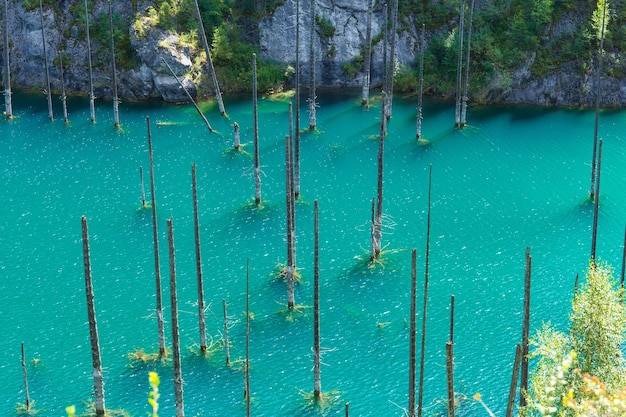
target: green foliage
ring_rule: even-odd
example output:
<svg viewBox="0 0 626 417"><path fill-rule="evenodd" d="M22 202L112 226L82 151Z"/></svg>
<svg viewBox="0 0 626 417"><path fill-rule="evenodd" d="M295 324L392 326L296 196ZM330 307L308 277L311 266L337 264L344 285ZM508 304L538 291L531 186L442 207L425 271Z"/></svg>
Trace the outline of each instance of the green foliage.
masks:
<svg viewBox="0 0 626 417"><path fill-rule="evenodd" d="M363 69L363 64L364 60L363 51L360 52L362 53L353 58L351 62L344 63L342 67L346 74L348 74L351 80Z"/></svg>
<svg viewBox="0 0 626 417"><path fill-rule="evenodd" d="M330 38L334 36L336 29L332 21L325 17L315 14L315 21L320 32L320 36L324 38Z"/></svg>
<svg viewBox="0 0 626 417"><path fill-rule="evenodd" d="M594 380L586 379L585 375L592 375L602 382L602 388L606 397L610 398L610 394L617 392L626 385L626 366L621 349L626 335L626 308L622 302L623 291L614 278L611 268L603 264L596 265L591 264L586 277L586 283L582 286L572 302L571 327L569 334L562 333L548 326L544 326L534 341L533 357L538 357L537 365L532 378L526 415L556 416L584 416L573 405L581 405L580 398L590 394L584 385L595 384ZM575 372L568 372L571 368Z"/></svg>
<svg viewBox="0 0 626 417"><path fill-rule="evenodd" d="M152 409L152 417L158 417L158 413L159 405L158 401L160 397L159 388L160 380L158 374L155 372L149 372L149 382L152 389L149 394L148 402Z"/></svg>

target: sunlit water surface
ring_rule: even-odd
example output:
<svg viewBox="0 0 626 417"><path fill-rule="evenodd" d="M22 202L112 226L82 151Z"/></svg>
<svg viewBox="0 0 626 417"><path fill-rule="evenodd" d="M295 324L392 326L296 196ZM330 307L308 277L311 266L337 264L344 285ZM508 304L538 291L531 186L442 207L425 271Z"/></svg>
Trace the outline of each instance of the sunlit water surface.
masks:
<svg viewBox="0 0 626 417"><path fill-rule="evenodd" d="M81 413L91 399L93 385L81 242L81 215L88 218L98 326L104 370L107 407L142 417L148 413L148 370L161 374L161 416L174 415L173 372L171 365L130 363L127 354L140 348L153 353L158 343L155 309L155 276L151 210L141 210L140 165L150 200L146 116L151 119L167 344L171 344L166 219L173 218L186 415L193 416L245 416L241 365L226 366L223 349L208 359L195 355L199 339L190 165L197 164L199 202L208 335L216 341L222 336L222 299L228 301L232 361L245 358L245 294L246 258L250 263L250 339L252 415L271 417L320 415L303 397L313 391L313 200L319 200L321 305L322 390L338 398L323 415L342 416L347 401L353 416L401 416L407 405L408 384L411 248L418 252L418 329L422 322L429 170L432 164L432 212L424 395L425 415L442 414L446 395L445 344L449 337L450 297L455 294L455 390L470 399L460 403L460 415L486 415L470 397L478 391L496 414L504 414L516 345L521 337L525 249L532 248L532 333L548 321L565 331L576 274L584 275L590 254L593 206L588 199L594 116L592 111L519 107L469 108L467 128L454 130L454 103L425 102L423 132L428 144L415 141L416 99L396 96L385 142L383 265L369 270L359 258L368 257L372 198L376 195L380 102L375 96L370 111L360 108L358 92L324 92L319 99L318 132L301 134L301 197L296 204L297 262L303 279L296 289L296 302L307 307L290 321L283 312L287 286L274 278L279 265L286 261L284 140L288 129L288 101L260 100L259 109L263 209L254 208L252 103L248 98L226 101L229 120L220 116L213 102L201 105L218 134L210 134L192 106L122 103L120 132L112 127L111 102L97 102L97 124L91 125L85 100L70 101L71 127L61 121L60 103L55 103L58 121L48 122L44 97L15 95L15 120L0 123L0 286L0 415L13 415L16 403L25 402L19 344L25 342L30 393L44 416L62 416L67 405L75 404ZM626 213L626 111L606 111L601 114L600 135L604 139L599 224L598 255L620 273ZM233 153L233 122L239 123L245 152ZM301 127L308 128L308 114L303 106Z"/></svg>

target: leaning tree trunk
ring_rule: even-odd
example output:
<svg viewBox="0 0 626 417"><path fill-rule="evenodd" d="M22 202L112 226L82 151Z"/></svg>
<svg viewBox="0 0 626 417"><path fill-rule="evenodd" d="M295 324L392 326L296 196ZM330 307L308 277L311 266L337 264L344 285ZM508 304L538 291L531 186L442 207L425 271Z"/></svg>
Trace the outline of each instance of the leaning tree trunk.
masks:
<svg viewBox="0 0 626 417"><path fill-rule="evenodd" d="M321 397L321 373L320 366L321 362L320 343L320 320L319 297L319 230L318 207L318 200L314 200L314 398L318 401Z"/></svg>
<svg viewBox="0 0 626 417"><path fill-rule="evenodd" d="M88 64L89 82L89 93L90 115L90 119L93 124L96 120L95 115L95 108L94 99L95 101L92 69L91 46L90 38L89 21L89 17L87 0L84 0L85 12L86 33L87 53Z"/></svg>
<svg viewBox="0 0 626 417"><path fill-rule="evenodd" d="M417 122L416 120L416 139L420 139L421 135L423 115L423 84L424 62L425 38L425 26L423 23L422 27L420 39L420 53L419 70L418 93Z"/></svg>
<svg viewBox="0 0 626 417"><path fill-rule="evenodd" d="M515 400L515 396L517 389L517 384L519 377L519 370L522 354L522 349L520 344L516 344L516 353L514 361L512 376L509 393L506 412L505 417L512 417L513 415Z"/></svg>
<svg viewBox="0 0 626 417"><path fill-rule="evenodd" d="M253 100L253 113L254 135L254 167L255 189L255 202L257 206L261 206L261 181L260 172L259 149L258 115L257 92L257 78L256 55L257 54L253 53L252 66L252 80L253 86L252 90Z"/></svg>
<svg viewBox="0 0 626 417"><path fill-rule="evenodd" d="M315 17L316 9L316 0L311 0L310 7L310 15L311 23L310 28L309 51L310 78L309 83L309 130L316 130L316 109L317 105L316 100L316 79L315 68L316 64L315 59L315 53L314 42L316 30L315 29L316 21Z"/></svg>
<svg viewBox="0 0 626 417"><path fill-rule="evenodd" d="M113 0L109 0L109 14L110 36L111 60L111 66L113 86L113 107L114 125L116 128L120 126L119 115L119 101L117 87L117 74L115 60L115 45L114 41L113 10Z"/></svg>
<svg viewBox="0 0 626 417"><path fill-rule="evenodd" d="M203 23L199 7L197 0L194 0L194 2L196 17L198 23L201 40L204 48L207 59L209 70L211 76L218 105L220 113L224 116L226 115L225 108L223 102L219 85L215 71L211 55L209 46L205 32Z"/></svg>
<svg viewBox="0 0 626 417"><path fill-rule="evenodd" d="M366 27L366 35L364 49L364 65L363 69L364 73L363 80L361 105L369 108L369 94L371 71L371 42L372 23L373 5L376 0L368 0L367 20Z"/></svg>
<svg viewBox="0 0 626 417"><path fill-rule="evenodd" d="M84 270L86 289L87 305L91 347L94 382L95 415L99 417L106 414L104 391L104 385L99 340L97 326L92 279L90 259L90 252L87 220L85 216L81 216L84 265Z"/></svg>
<svg viewBox="0 0 626 417"><path fill-rule="evenodd" d="M605 31L606 11L607 6L604 2L603 13L601 30L600 43L598 53L598 69L596 75L596 89L595 112L594 135L591 169L591 176L590 197L592 201L595 197L596 163L597 150L598 146L599 112L601 93L601 76L603 61L603 48Z"/></svg>
<svg viewBox="0 0 626 417"><path fill-rule="evenodd" d="M410 321L410 344L409 367L409 378L408 401L408 417L415 417L416 406L415 405L416 381L416 313L416 293L416 249L412 249L412 256L411 280Z"/></svg>
<svg viewBox="0 0 626 417"><path fill-rule="evenodd" d="M148 146L150 165L150 175L151 197L153 224L154 261L155 265L156 295L156 312L158 324L159 350L159 354L161 357L166 355L165 345L164 326L162 299L160 264L159 246L158 239L158 228L156 204L155 189L155 181L153 156L149 117L146 116L148 137Z"/></svg>
<svg viewBox="0 0 626 417"><path fill-rule="evenodd" d="M178 319L178 306L176 282L175 252L172 219L167 219L168 235L169 261L170 265L170 292L172 333L174 380L175 401L176 417L184 417L183 379L182 378L180 348L179 330Z"/></svg>
<svg viewBox="0 0 626 417"><path fill-rule="evenodd" d="M194 231L196 251L197 288L198 290L198 309L199 321L200 343L200 348L201 352L205 353L207 349L205 313L205 308L203 282L200 235L199 217L196 173L196 166L195 162L192 166L192 190L194 214Z"/></svg>
<svg viewBox="0 0 626 417"><path fill-rule="evenodd" d="M530 254L530 248L527 246L526 253L526 264L524 290L523 326L522 333L522 360L521 367L520 396L519 405L521 409L526 406L526 396L528 391L529 371L529 339L530 317L531 276L532 258Z"/></svg>
<svg viewBox="0 0 626 417"><path fill-rule="evenodd" d="M13 116L12 109L12 95L10 83L10 59L9 46L8 23L8 0L4 0L4 5L4 71L4 75L3 79L4 85L5 107L5 117L10 120Z"/></svg>
<svg viewBox="0 0 626 417"><path fill-rule="evenodd" d="M63 58L61 53L59 50L58 57L59 55L60 69L61 92L61 98L63 111L64 121L67 124L69 124L69 120L67 106L67 98L65 89L64 74L64 69Z"/></svg>
<svg viewBox="0 0 626 417"><path fill-rule="evenodd" d="M44 24L43 11L42 0L40 0L39 3L41 25L42 37L43 54L45 71L46 75L46 91L48 107L48 117L52 122L54 118L52 100L51 86L50 81L49 68L47 52L46 43L45 31Z"/></svg>
<svg viewBox="0 0 626 417"><path fill-rule="evenodd" d="M465 0L461 0L460 10L460 14L458 30L458 35L459 41L458 48L457 71L457 77L455 97L456 101L455 116L455 127L461 127L460 107L461 109L461 91L462 69L463 42L464 30L464 18Z"/></svg>
<svg viewBox="0 0 626 417"><path fill-rule="evenodd" d="M389 79L388 84L388 89L386 118L389 120L392 116L393 96L394 78L396 59L396 40L397 22L398 0L392 0L391 21L390 47L389 66L389 71L388 75Z"/></svg>

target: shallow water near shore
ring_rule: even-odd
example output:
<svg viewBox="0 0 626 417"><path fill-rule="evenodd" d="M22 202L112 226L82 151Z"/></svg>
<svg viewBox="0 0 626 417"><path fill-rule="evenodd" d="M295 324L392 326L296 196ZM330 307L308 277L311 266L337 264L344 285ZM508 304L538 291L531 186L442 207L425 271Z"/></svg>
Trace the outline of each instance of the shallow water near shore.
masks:
<svg viewBox="0 0 626 417"><path fill-rule="evenodd" d="M126 354L140 348L150 352L157 350L151 210L141 209L139 166L143 167L146 195L150 201L146 116L151 119L167 344L171 341L166 220L173 218L186 416L245 416L242 373L236 364L227 368L222 349L206 360L193 352L199 342L190 165L196 162L208 333L215 341L222 335L222 299L228 303L232 360L244 358L246 258L250 261L250 308L254 316L250 331L252 415L271 417L321 414L307 405L303 395L313 391L313 200L319 200L320 220L321 335L323 348L322 389L338 397L322 415L342 416L347 401L354 416L401 416L407 406L409 342L411 248L418 252L418 326L421 330L426 236L428 173L432 164L432 208L424 399L425 415L444 415L446 391L445 344L449 336L450 296L455 294L455 390L470 399L460 402L459 415L487 415L471 398L477 391L497 415L504 415L516 344L521 338L525 249L530 246L533 258L531 334L546 321L565 331L576 274L583 276L590 256L593 207L589 197L594 111L521 107L469 107L467 128L454 130L454 103L426 100L422 132L426 143L415 140L416 98L396 96L385 142L383 265L369 270L359 258L368 258L372 198L376 195L380 102L374 95L370 111L360 108L358 91L320 92L317 132L304 131L301 137L301 196L296 205L297 261L303 279L296 289L296 302L307 307L290 319L281 311L286 303L286 285L275 278L278 266L286 261L285 218L285 136L288 132L288 102L265 99L258 102L263 209L254 208L252 105L250 99L225 99L229 120L220 116L215 103L201 103L217 134L211 134L191 106L121 103L121 131L113 128L111 102L97 101L97 124L90 124L88 102L77 98L70 101L70 127L62 123L60 103L54 102L57 120L49 123L44 96L14 95L15 120L0 122L0 165L4 184L0 196L0 415L13 415L16 402L24 402L19 342L25 342L30 393L44 416L62 416L68 404L84 411L93 389L84 282L80 216L88 218L97 317L104 371L107 407L143 417L148 411L148 371L156 370L161 377L161 416L175 414L171 364L131 364ZM620 273L626 215L626 111L604 111L600 118L600 136L604 139L597 255ZM239 123L245 152L232 152L234 122ZM304 99L300 126L309 127Z"/></svg>

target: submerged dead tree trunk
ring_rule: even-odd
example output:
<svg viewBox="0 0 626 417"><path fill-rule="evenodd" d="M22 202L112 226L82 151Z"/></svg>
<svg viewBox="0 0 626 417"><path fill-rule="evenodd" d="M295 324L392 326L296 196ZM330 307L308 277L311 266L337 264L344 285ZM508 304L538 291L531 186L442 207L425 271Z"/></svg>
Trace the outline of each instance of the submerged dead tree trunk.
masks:
<svg viewBox="0 0 626 417"><path fill-rule="evenodd" d="M96 120L95 115L95 106L94 102L95 98L94 94L93 77L93 73L91 51L90 33L89 24L89 16L88 5L87 0L84 0L85 12L86 35L87 51L88 66L89 82L89 93L90 115L90 119L93 124Z"/></svg>
<svg viewBox="0 0 626 417"><path fill-rule="evenodd" d="M316 79L315 68L316 64L315 59L315 53L314 42L316 30L315 31L316 21L316 0L311 0L310 7L310 15L311 23L310 28L309 51L309 65L310 69L309 92L309 130L316 130L316 109L317 105L316 100Z"/></svg>
<svg viewBox="0 0 626 417"><path fill-rule="evenodd" d="M141 165L140 168L140 183L142 199L142 207L145 208L147 207L146 197L144 184L143 175L143 169Z"/></svg>
<svg viewBox="0 0 626 417"><path fill-rule="evenodd" d="M455 127L461 127L460 107L461 109L461 82L462 78L463 52L464 21L465 0L461 0L460 9L460 15L458 29L458 36L459 40L458 47L457 72L457 76L455 98L456 102L455 113Z"/></svg>
<svg viewBox="0 0 626 417"><path fill-rule="evenodd" d="M425 263L424 299L423 300L423 317L421 341L420 366L419 391L417 416L422 417L423 403L424 379L425 352L426 340L427 308L428 300L429 270L429 261L430 239L431 213L431 201L432 179L432 165L430 165L429 172L428 200L427 215L427 229L426 240Z"/></svg>
<svg viewBox="0 0 626 417"><path fill-rule="evenodd" d="M244 373L244 398L246 402L247 413L247 417L250 417L251 402L250 393L250 377L249 354L249 341L250 327L249 320L250 316L249 303L249 259L247 259L246 268L246 328L245 332L246 336L245 343L245 350Z"/></svg>
<svg viewBox="0 0 626 417"><path fill-rule="evenodd" d="M296 0L296 51L295 86L295 134L294 181L294 188L293 192L296 199L298 199L300 195L300 0Z"/></svg>
<svg viewBox="0 0 626 417"><path fill-rule="evenodd" d="M594 135L591 169L591 174L590 197L593 201L595 197L596 160L598 145L599 116L599 112L601 93L601 75L603 63L603 46L604 42L607 6L606 2L603 2L602 21L601 26L600 41L598 53L598 67L596 75L596 89Z"/></svg>
<svg viewBox="0 0 626 417"><path fill-rule="evenodd" d="M102 370L102 366L95 308L90 259L90 252L88 230L87 220L85 216L81 216L82 228L82 235L84 266L84 270L86 289L87 306L91 348L94 381L95 415L98 417L104 416L106 412L104 392L104 384Z"/></svg>
<svg viewBox="0 0 626 417"><path fill-rule="evenodd" d="M367 20L366 27L366 35L364 49L364 63L363 70L364 74L363 77L362 94L361 105L367 108L369 107L369 94L371 71L371 46L372 42L371 38L373 6L375 0L368 0Z"/></svg>
<svg viewBox="0 0 626 417"><path fill-rule="evenodd" d="M411 283L410 332L410 346L409 369L408 410L408 417L415 417L416 407L415 403L416 385L416 326L417 312L416 307L417 288L416 272L417 268L416 263L417 258L416 253L416 249L412 249Z"/></svg>
<svg viewBox="0 0 626 417"><path fill-rule="evenodd" d="M21 345L21 364L23 372L23 376L25 393L25 407L27 412L28 412L32 409L30 407L31 405L30 397L29 393L28 380L27 371L25 361L25 353L24 342L22 342Z"/></svg>
<svg viewBox="0 0 626 417"><path fill-rule="evenodd" d="M153 224L154 261L155 265L155 272L156 288L155 292L156 296L156 313L158 325L159 349L159 354L162 358L166 354L164 328L161 281L159 248L158 237L158 228L156 202L155 191L155 181L153 156L149 117L146 117L147 125L148 146L150 165L150 175L151 197Z"/></svg>
<svg viewBox="0 0 626 417"><path fill-rule="evenodd" d="M240 128L238 123L236 122L235 121L233 125L234 131L234 148L235 150L239 150L241 146L240 137Z"/></svg>
<svg viewBox="0 0 626 417"><path fill-rule="evenodd" d="M387 99L386 118L389 120L392 116L393 98L394 80L396 60L396 40L397 22L398 0L392 0L391 21L390 48L388 82Z"/></svg>
<svg viewBox="0 0 626 417"><path fill-rule="evenodd" d="M319 296L319 229L318 206L318 201L317 198L314 202L314 350L314 398L318 401L321 397L321 374L320 329L320 319Z"/></svg>
<svg viewBox="0 0 626 417"><path fill-rule="evenodd" d="M198 23L200 36L203 47L204 47L210 74L212 79L215 95L218 103L218 107L221 115L226 116L226 112L225 110L219 85L215 71L211 55L209 46L203 24L202 18L199 7L198 1L194 0L194 5L195 9L196 19Z"/></svg>
<svg viewBox="0 0 626 417"><path fill-rule="evenodd" d="M286 157L286 220L287 258L287 263L285 269L285 278L287 283L288 301L288 308L291 309L295 306L295 266L293 226L293 208L292 175L291 139L289 135L286 135L285 143Z"/></svg>
<svg viewBox="0 0 626 417"><path fill-rule="evenodd" d="M4 68L3 81L4 85L5 107L5 117L10 120L13 116L12 107L12 96L10 80L10 57L9 46L8 23L8 0L4 0Z"/></svg>
<svg viewBox="0 0 626 417"><path fill-rule="evenodd" d="M381 110L380 135L379 139L378 160L377 191L377 203L375 216L373 220L372 246L373 250L371 254L371 260L377 259L380 255L382 247L382 236L383 184L384 152L384 142L386 131L386 95L383 91L383 96Z"/></svg>
<svg viewBox="0 0 626 417"><path fill-rule="evenodd" d="M464 82L462 102L460 126L462 127L466 125L466 117L467 109L468 93L470 57L471 46L472 26L474 6L474 0L471 0L470 5L470 12L468 25L467 44L465 64L465 69Z"/></svg>
<svg viewBox="0 0 626 417"><path fill-rule="evenodd" d="M420 52L419 69L418 92L417 121L416 119L416 139L420 139L422 135L421 130L422 130L423 110L423 83L424 61L425 39L425 26L426 25L422 24L420 39Z"/></svg>
<svg viewBox="0 0 626 417"><path fill-rule="evenodd" d="M258 115L257 92L257 77L256 54L253 52L252 67L252 80L253 86L252 90L253 100L253 114L254 136L254 167L255 189L255 202L257 206L261 206L261 181L260 172L259 149L259 136Z"/></svg>
<svg viewBox="0 0 626 417"><path fill-rule="evenodd" d="M453 348L452 341L448 341L446 344L446 363L447 385L447 389L448 399L447 403L448 413L448 417L454 417L455 413L454 385L453 355Z"/></svg>
<svg viewBox="0 0 626 417"><path fill-rule="evenodd" d="M50 80L48 59L47 53L45 31L44 25L43 10L42 0L39 0L40 17L41 25L42 37L43 55L44 63L46 78L46 92L48 107L48 117L52 122L54 118Z"/></svg>
<svg viewBox="0 0 626 417"><path fill-rule="evenodd" d="M208 120L203 113L195 101L182 82L174 72L170 65L166 61L162 56L162 60L165 64L181 88L185 93L188 98L193 105L197 112L203 120L209 131L213 133L214 131Z"/></svg>
<svg viewBox="0 0 626 417"><path fill-rule="evenodd" d="M171 313L173 356L174 382L176 417L184 417L183 381L182 377L179 334L178 315L178 307L176 279L175 252L173 230L173 223L171 218L167 220L168 234L169 261L170 267L170 291Z"/></svg>
<svg viewBox="0 0 626 417"><path fill-rule="evenodd" d="M115 59L115 45L114 41L113 10L113 0L109 0L109 15L110 37L111 59L111 65L113 88L113 105L114 127L120 127L119 114L119 102L117 84L117 75Z"/></svg>
<svg viewBox="0 0 626 417"><path fill-rule="evenodd" d="M594 211L592 231L591 256L591 261L595 266L596 254L597 232L598 224L599 210L600 188L601 167L602 149L603 141L601 137L599 140L598 157L597 167L595 195L594 202Z"/></svg>
<svg viewBox="0 0 626 417"><path fill-rule="evenodd" d="M206 328L205 317L205 308L203 282L200 235L199 217L196 173L196 164L192 163L192 191L194 215L194 230L196 253L197 286L198 294L198 309L199 321L200 343L200 349L202 353L205 353L207 349Z"/></svg>
<svg viewBox="0 0 626 417"><path fill-rule="evenodd" d="M532 258L530 254L530 248L526 247L526 268L525 273L524 296L523 321L522 338L522 361L521 365L520 398L519 405L522 409L526 404L526 396L528 391L529 369L529 339L530 317L531 274Z"/></svg>
<svg viewBox="0 0 626 417"><path fill-rule="evenodd" d="M516 351L511 382L506 412L505 417L512 417L514 409L515 397L517 389L517 384L519 377L519 370L520 364L522 357L522 348L520 344L516 344Z"/></svg>
<svg viewBox="0 0 626 417"><path fill-rule="evenodd" d="M69 120L67 106L67 99L65 87L64 76L64 68L63 57L60 50L58 54L59 58L60 70L61 92L61 97L63 113L64 121L67 124L69 124Z"/></svg>

